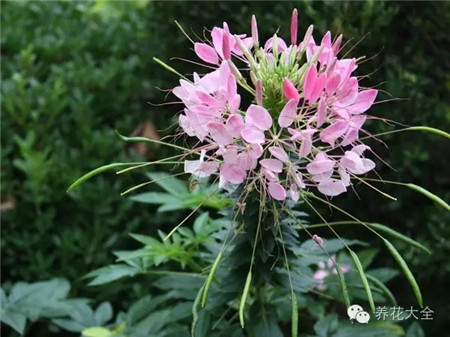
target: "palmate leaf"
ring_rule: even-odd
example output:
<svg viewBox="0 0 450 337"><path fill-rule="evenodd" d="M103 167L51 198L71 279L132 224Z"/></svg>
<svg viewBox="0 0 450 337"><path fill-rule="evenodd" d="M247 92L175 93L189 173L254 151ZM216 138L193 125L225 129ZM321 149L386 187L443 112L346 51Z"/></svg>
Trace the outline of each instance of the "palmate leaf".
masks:
<svg viewBox="0 0 450 337"><path fill-rule="evenodd" d="M87 274L84 278L94 278L88 285L93 286L101 285L126 277L131 277L137 275L141 270L137 268L126 264L115 264L106 266L93 271Z"/></svg>

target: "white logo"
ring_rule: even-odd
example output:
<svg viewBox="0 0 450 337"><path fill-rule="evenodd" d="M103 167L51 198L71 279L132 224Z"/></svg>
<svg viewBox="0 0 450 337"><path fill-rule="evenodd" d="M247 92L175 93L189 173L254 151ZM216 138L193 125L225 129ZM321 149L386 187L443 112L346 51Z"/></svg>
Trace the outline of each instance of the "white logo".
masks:
<svg viewBox="0 0 450 337"><path fill-rule="evenodd" d="M361 311L357 313L356 317L356 321L359 323L364 324L368 324L370 317L369 313L368 313L364 311Z"/></svg>
<svg viewBox="0 0 450 337"><path fill-rule="evenodd" d="M358 305L352 305L347 309L347 313L351 321L355 319L358 323L362 324L366 324L368 323L370 319L370 315L368 312L364 311L362 307Z"/></svg>

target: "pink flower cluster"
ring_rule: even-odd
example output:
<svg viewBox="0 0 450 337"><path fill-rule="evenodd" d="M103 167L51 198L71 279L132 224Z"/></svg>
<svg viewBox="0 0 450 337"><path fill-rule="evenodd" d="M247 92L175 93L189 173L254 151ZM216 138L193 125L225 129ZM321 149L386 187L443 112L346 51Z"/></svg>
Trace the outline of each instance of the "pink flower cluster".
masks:
<svg viewBox="0 0 450 337"><path fill-rule="evenodd" d="M192 82L184 79L172 92L185 104L184 113L179 116L179 124L187 135L197 138L202 143L192 152L200 154L199 160L185 160L185 171L200 178L218 174L221 188L231 184L243 184L261 189L277 200L285 200L288 196L296 202L302 190L316 188L324 195L335 196L345 192L357 177L374 169L375 163L364 156L370 148L359 141L359 133L367 118L366 111L373 105L378 90L360 88L358 77L353 74L357 67L357 59L338 59L342 35L333 42L329 31L323 38L320 44L316 44L312 36L313 26L309 28L301 42L297 44L297 10L293 11L291 25L291 43L289 48L285 41L275 35L266 42L263 49L259 47L258 31L255 17L251 18L252 37L231 34L227 24L221 28L215 27L211 33L211 43L195 43L194 50L199 58L210 65L218 66L215 70L203 76L194 73ZM254 96L254 104L242 107L238 87L246 90ZM248 71L252 87L241 73Z"/></svg>

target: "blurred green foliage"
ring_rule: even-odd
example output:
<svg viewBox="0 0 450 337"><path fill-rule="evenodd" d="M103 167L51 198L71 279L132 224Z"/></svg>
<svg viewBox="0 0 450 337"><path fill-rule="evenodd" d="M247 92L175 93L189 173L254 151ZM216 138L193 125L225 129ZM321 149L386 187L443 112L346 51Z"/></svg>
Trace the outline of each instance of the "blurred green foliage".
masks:
<svg viewBox="0 0 450 337"><path fill-rule="evenodd" d="M299 8L301 32L314 23L316 41L328 29L334 33L342 32L354 47L352 55L377 56L361 66L363 73L372 73L364 83L386 91L379 99L403 99L377 105L371 110L372 115L410 125L426 125L448 130L450 122L449 88L450 38L447 31L450 13L450 2L308 2L304 1L262 2L251 1L231 2L130 1L54 2L15 1L2 3L1 20L2 115L1 128L1 188L2 206L8 204L11 209L3 211L2 260L2 283L22 280L29 282L56 277L64 277L74 282L73 295L79 296L86 282L79 277L92 270L111 263L110 252L134 244L124 238L130 232L154 233L159 226L170 231L179 213L159 213L145 204L131 203L118 194L143 177L124 175L119 179L112 173L96 177L68 195L65 191L73 181L87 171L110 162L142 160L133 151L127 152L113 130L128 134L140 123L149 118L165 134L171 134L172 117L179 111L179 106L151 106L147 103L164 103L166 92L155 88L167 89L176 85L176 77L152 62L153 55L165 61L183 73L192 73L192 65L171 57L196 60L191 44L173 23L176 18L191 36L203 37L203 30L227 20L233 32L248 32L251 13L257 16L262 40L278 29L280 36L288 37L290 13L293 7ZM399 198L393 203L361 185L358 189L361 201L350 195L339 199L339 205L365 220L386 224L432 248L433 254L429 256L405 246L401 250L422 287L426 304L435 311L435 321L423 325L429 335L441 335L450 329L446 314L450 309L447 293L450 279L448 214L420 195L399 187L383 186L385 191ZM383 166L377 171L384 179L416 183L449 200L448 143L432 135L404 133L383 138L390 149L374 142L370 146L396 170ZM389 285L401 304L410 305L413 297L401 278ZM92 292L100 301L109 293L119 294L117 286ZM370 132L381 132L392 127L376 121L369 121ZM373 238L364 232L342 229L343 235ZM394 263L389 257L373 262L382 268ZM128 308L131 298L123 299L117 295L117 302ZM136 290L136 286L130 285L122 291ZM166 155L165 149L153 150L162 155Z"/></svg>

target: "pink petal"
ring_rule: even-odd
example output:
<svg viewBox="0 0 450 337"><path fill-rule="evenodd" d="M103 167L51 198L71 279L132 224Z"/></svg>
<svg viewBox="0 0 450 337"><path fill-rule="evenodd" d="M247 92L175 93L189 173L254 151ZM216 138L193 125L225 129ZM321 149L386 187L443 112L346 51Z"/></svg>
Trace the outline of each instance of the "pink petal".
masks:
<svg viewBox="0 0 450 337"><path fill-rule="evenodd" d="M208 131L215 142L220 145L225 145L232 144L233 140L232 136L228 133L225 127L222 123L212 122L207 124Z"/></svg>
<svg viewBox="0 0 450 337"><path fill-rule="evenodd" d="M318 186L318 190L323 194L329 196L336 196L346 191L346 188L344 184L341 180L333 179L331 179L326 181L320 182Z"/></svg>
<svg viewBox="0 0 450 337"><path fill-rule="evenodd" d="M366 150L370 150L370 147L366 145L362 144L359 145L355 146L354 146L351 151L355 152L356 153L361 156Z"/></svg>
<svg viewBox="0 0 450 337"><path fill-rule="evenodd" d="M230 43L229 34L225 33L222 38L223 38L222 45L223 56L224 60L228 60L231 59L231 52Z"/></svg>
<svg viewBox="0 0 450 337"><path fill-rule="evenodd" d="M283 81L282 86L283 84L283 93L285 97L289 100L293 99L297 101L298 102L300 97L299 93L297 89L290 79L286 78Z"/></svg>
<svg viewBox="0 0 450 337"><path fill-rule="evenodd" d="M297 107L298 101L291 99L286 104L283 108L280 114L278 119L278 123L280 127L287 127L291 125L294 121L297 116Z"/></svg>
<svg viewBox="0 0 450 337"><path fill-rule="evenodd" d="M355 152L351 151L346 151L344 156L340 160L341 165L345 168L350 172L358 175L366 173L374 168L375 168L375 164L372 160L360 157L360 155Z"/></svg>
<svg viewBox="0 0 450 337"><path fill-rule="evenodd" d="M281 147L273 146L268 148L269 152L276 158L283 162L290 162L289 156L288 155Z"/></svg>
<svg viewBox="0 0 450 337"><path fill-rule="evenodd" d="M263 149L261 145L259 144L251 144L250 149L248 152L251 157L255 159L259 159L262 155L263 153Z"/></svg>
<svg viewBox="0 0 450 337"><path fill-rule="evenodd" d="M298 188L302 189L306 187L304 183L303 182L302 175L299 171L294 177L295 184L296 184Z"/></svg>
<svg viewBox="0 0 450 337"><path fill-rule="evenodd" d="M329 272L324 270L319 270L315 272L313 276L315 280L322 280L329 276Z"/></svg>
<svg viewBox="0 0 450 337"><path fill-rule="evenodd" d="M282 172L283 164L282 162L276 159L262 159L264 160L260 160L260 164L265 168L273 172L279 173Z"/></svg>
<svg viewBox="0 0 450 337"><path fill-rule="evenodd" d="M223 29L216 27L215 26L211 32L211 35L214 48L221 57L223 57L223 51L222 53L223 47L222 48L223 41L223 37L224 33Z"/></svg>
<svg viewBox="0 0 450 337"><path fill-rule="evenodd" d="M214 48L206 44L202 43L196 43L195 42L194 47L195 52L199 58L208 63L215 64L219 64L219 58L217 53Z"/></svg>
<svg viewBox="0 0 450 337"><path fill-rule="evenodd" d="M323 44L326 48L330 48L332 47L331 38L331 33L329 30L323 37L321 43L322 46Z"/></svg>
<svg viewBox="0 0 450 337"><path fill-rule="evenodd" d="M356 78L354 77L350 77L345 83L343 87L344 88L339 88L337 95L336 93L337 99L336 105L343 108L347 108L356 101L356 100L358 96L358 82Z"/></svg>
<svg viewBox="0 0 450 337"><path fill-rule="evenodd" d="M241 96L237 94L230 99L228 101L229 108L231 113L234 114L236 113L239 108L241 100Z"/></svg>
<svg viewBox="0 0 450 337"><path fill-rule="evenodd" d="M347 188L350 184L350 176L346 170L342 167L339 167L338 170L339 175L342 181Z"/></svg>
<svg viewBox="0 0 450 337"><path fill-rule="evenodd" d="M326 102L324 98L321 98L319 102L319 104L317 114L317 128L318 128L323 125L327 115L327 106Z"/></svg>
<svg viewBox="0 0 450 337"><path fill-rule="evenodd" d="M272 181L277 181L277 175L273 172L269 170L263 168L262 170L261 170L263 174L267 179L267 180Z"/></svg>
<svg viewBox="0 0 450 337"><path fill-rule="evenodd" d="M305 137L302 141L299 151L299 157L302 158L306 157L307 156L311 153L312 147L312 141L311 137Z"/></svg>
<svg viewBox="0 0 450 337"><path fill-rule="evenodd" d="M274 182L272 182L268 184L268 189L270 196L276 200L277 200L281 201L286 199L286 192L284 188L279 184Z"/></svg>
<svg viewBox="0 0 450 337"><path fill-rule="evenodd" d="M304 99L309 100L312 94L315 84L317 80L317 72L316 65L311 65L306 75L304 83Z"/></svg>
<svg viewBox="0 0 450 337"><path fill-rule="evenodd" d="M361 91L358 95L356 100L349 109L350 110L352 114L357 114L362 113L368 110L372 105L377 95L378 91L374 89L371 89L367 90Z"/></svg>
<svg viewBox="0 0 450 337"><path fill-rule="evenodd" d="M345 134L345 133L348 129L348 122L346 121L340 121L338 122L333 124L329 126L321 132L320 137L320 138L323 142L328 143L333 146L334 146L335 141L340 137Z"/></svg>
<svg viewBox="0 0 450 337"><path fill-rule="evenodd" d="M322 152L321 152L316 155L316 156L312 162L306 166L307 171L311 174L315 175L327 172L331 170L334 167L335 163L333 160L328 159L328 156Z"/></svg>
<svg viewBox="0 0 450 337"><path fill-rule="evenodd" d="M219 166L219 163L215 161L207 161L209 162L204 162L200 165L200 169L199 167L202 176L199 175L200 178L209 176L217 171Z"/></svg>
<svg viewBox="0 0 450 337"><path fill-rule="evenodd" d="M236 114L232 114L228 119L226 123L226 128L229 134L234 137L239 137L241 132L244 128L245 127L243 119L240 115Z"/></svg>
<svg viewBox="0 0 450 337"><path fill-rule="evenodd" d="M265 137L264 132L258 129L252 127L248 127L241 131L241 137L247 142L251 144L260 144L265 142Z"/></svg>
<svg viewBox="0 0 450 337"><path fill-rule="evenodd" d="M277 37L277 46L279 54L281 52L282 52L287 49L287 46L284 40L279 37ZM273 47L273 42L274 38L272 37L273 38L269 38L265 44L264 49L264 50L267 54Z"/></svg>
<svg viewBox="0 0 450 337"><path fill-rule="evenodd" d="M299 197L299 194L298 189L296 184L292 184L289 191L290 196L291 200L296 201L298 201Z"/></svg>
<svg viewBox="0 0 450 337"><path fill-rule="evenodd" d="M319 182L326 181L330 179L334 171L335 170L331 169L330 170L317 174L314 175L310 178L315 182Z"/></svg>
<svg viewBox="0 0 450 337"><path fill-rule="evenodd" d="M311 93L311 95L309 99L309 103L312 104L316 102L318 100L322 93L325 87L326 81L326 74L321 74L318 78Z"/></svg>
<svg viewBox="0 0 450 337"><path fill-rule="evenodd" d="M326 88L326 90L329 95L331 95L335 93L337 89L339 84L340 84L341 78L339 74L336 73L327 79Z"/></svg>
<svg viewBox="0 0 450 337"><path fill-rule="evenodd" d="M217 153L217 154L222 156L224 160L225 163L236 163L237 159L237 151L238 151L237 147L233 146L230 146L226 148L222 148L223 150L219 152L218 150Z"/></svg>
<svg viewBox="0 0 450 337"><path fill-rule="evenodd" d="M367 118L367 116L365 115L354 115L350 118L349 127L349 128L345 135L341 144L343 146L349 145L359 138L359 131Z"/></svg>
<svg viewBox="0 0 450 337"><path fill-rule="evenodd" d="M249 153L250 152L244 152L239 154L237 160L237 164L241 167L246 170L252 170L256 168L257 164L257 159L253 158Z"/></svg>
<svg viewBox="0 0 450 337"><path fill-rule="evenodd" d="M238 184L242 183L245 179L246 177L246 173L244 169L239 166L235 164L223 164L220 168L220 174L229 182L234 184Z"/></svg>
<svg viewBox="0 0 450 337"><path fill-rule="evenodd" d="M272 117L266 109L261 106L256 105L252 104L246 111L245 122L250 126L256 127L258 129L264 131L269 129L272 125Z"/></svg>

